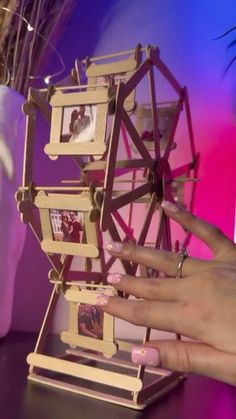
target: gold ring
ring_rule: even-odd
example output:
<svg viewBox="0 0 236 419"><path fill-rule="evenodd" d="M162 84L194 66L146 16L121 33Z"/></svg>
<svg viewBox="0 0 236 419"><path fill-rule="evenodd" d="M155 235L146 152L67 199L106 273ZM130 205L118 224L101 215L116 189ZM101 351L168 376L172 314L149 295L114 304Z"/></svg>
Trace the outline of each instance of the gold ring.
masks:
<svg viewBox="0 0 236 419"><path fill-rule="evenodd" d="M188 253L186 249L182 249L179 251L180 259L178 263L177 268L176 278L181 278L182 276L182 270L183 264L185 260L188 257Z"/></svg>

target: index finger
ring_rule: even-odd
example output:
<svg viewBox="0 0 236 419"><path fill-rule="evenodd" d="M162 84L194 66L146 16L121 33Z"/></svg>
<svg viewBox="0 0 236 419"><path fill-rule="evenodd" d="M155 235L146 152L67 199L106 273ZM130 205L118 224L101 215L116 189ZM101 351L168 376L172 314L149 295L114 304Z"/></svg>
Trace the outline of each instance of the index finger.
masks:
<svg viewBox="0 0 236 419"><path fill-rule="evenodd" d="M176 276L180 256L179 253L172 252L163 250L158 250L154 248L135 245L129 242L124 243L118 242L110 242L106 244L106 249L112 254L121 259L144 265L162 272L170 276ZM182 268L182 272L183 276L195 273L207 268L211 262L206 260L202 260L188 257L185 261Z"/></svg>
<svg viewBox="0 0 236 419"><path fill-rule="evenodd" d="M236 247L234 243L222 233L220 229L210 224L195 216L189 212L179 208L173 203L166 201L162 201L161 205L165 212L167 216L174 220L192 233L206 244L213 252L214 256L219 256L220 254L224 254L227 250L231 251L236 249Z"/></svg>

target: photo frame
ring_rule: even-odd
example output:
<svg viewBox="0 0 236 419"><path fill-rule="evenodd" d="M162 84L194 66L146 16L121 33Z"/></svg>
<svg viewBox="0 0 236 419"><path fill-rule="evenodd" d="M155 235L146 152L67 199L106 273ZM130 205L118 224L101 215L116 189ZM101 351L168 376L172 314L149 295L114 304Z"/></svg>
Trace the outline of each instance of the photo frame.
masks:
<svg viewBox="0 0 236 419"><path fill-rule="evenodd" d="M116 86L121 82L126 82L134 73L138 68L141 62L142 58L142 54L141 45L138 44L134 50L128 51L123 52L122 54L114 55L115 61L111 61L111 56L94 57L85 61L86 70L85 71L88 85L96 85L97 90L104 88L105 85ZM136 105L135 102L135 88L126 99L124 106L125 110L130 113L134 111Z"/></svg>
<svg viewBox="0 0 236 419"><path fill-rule="evenodd" d="M157 111L158 127L160 138L160 143L161 151L165 150L168 143L170 133L175 116L178 111L177 102L158 103ZM153 132L153 122L152 111L150 105L142 105L137 107L136 114L136 124L137 130L141 138L146 145L148 150L155 151Z"/></svg>
<svg viewBox="0 0 236 419"><path fill-rule="evenodd" d="M64 295L69 304L69 319L68 330L62 331L60 335L62 342L75 347L85 348L91 350L95 350L104 354L109 358L117 352L117 346L114 340L114 317L107 313L103 313L101 309L97 308L96 303L97 295L101 293L112 296L116 293L112 287L106 286L104 287L99 284L93 284L92 289L88 289L88 284L81 283L78 289L78 285L74 285L66 290ZM98 320L92 318L91 312L95 306L98 311L99 312L94 315L99 317ZM83 323L83 328L81 323Z"/></svg>
<svg viewBox="0 0 236 419"><path fill-rule="evenodd" d="M74 195L68 194L48 194L43 190L39 191L35 199L35 204L39 209L40 219L43 238L41 242L41 249L47 253L68 255L75 256L81 256L91 258L97 258L99 255L97 235L96 224L90 220L90 212L93 208L91 203L90 198L87 194Z"/></svg>
<svg viewBox="0 0 236 419"><path fill-rule="evenodd" d="M53 159L61 155L78 156L102 156L106 150L106 145L110 133L107 124L107 117L113 113L113 104L115 96L115 89L111 86L101 90L85 91L84 87L79 86L72 89L69 88L65 89L60 88L55 91L50 100L50 104L52 108L50 140L44 149L45 153Z"/></svg>

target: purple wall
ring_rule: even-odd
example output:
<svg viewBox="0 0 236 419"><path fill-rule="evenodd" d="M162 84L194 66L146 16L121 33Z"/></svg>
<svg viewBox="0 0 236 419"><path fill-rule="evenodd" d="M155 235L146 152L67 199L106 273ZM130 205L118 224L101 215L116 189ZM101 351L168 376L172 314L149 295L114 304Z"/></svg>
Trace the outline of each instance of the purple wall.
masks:
<svg viewBox="0 0 236 419"><path fill-rule="evenodd" d="M233 237L234 209L236 191L235 172L236 140L235 117L235 91L236 67L233 68L225 79L221 82L221 74L230 56L230 51L226 54L226 47L231 38L216 41L212 40L230 27L236 24L235 1L189 0L178 2L174 0L152 0L128 1L122 0L112 2L108 1L99 1L99 7L94 7L94 2L80 2L79 3L57 48L64 57L68 73L76 57L83 58L88 55L113 52L132 48L138 43L159 45L162 58L182 85L187 85L189 91L196 145L201 154L200 181L198 187L195 209L198 215L219 226L228 236ZM23 255L17 273L12 329L38 330L48 300L51 287L48 283L47 274L50 266L32 234L28 232ZM204 246L193 239L191 247L192 253L205 257L210 255ZM50 171L47 160L42 157L44 172L48 177ZM51 58L50 69L56 69L56 62Z"/></svg>

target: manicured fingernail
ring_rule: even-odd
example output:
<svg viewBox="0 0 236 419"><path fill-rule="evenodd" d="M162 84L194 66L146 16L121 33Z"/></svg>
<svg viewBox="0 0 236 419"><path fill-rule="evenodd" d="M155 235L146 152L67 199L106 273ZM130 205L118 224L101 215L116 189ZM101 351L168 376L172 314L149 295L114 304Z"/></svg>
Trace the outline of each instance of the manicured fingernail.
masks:
<svg viewBox="0 0 236 419"><path fill-rule="evenodd" d="M178 211L178 207L173 203L168 201L162 201L161 206L163 208L168 210L172 212L176 212Z"/></svg>
<svg viewBox="0 0 236 419"><path fill-rule="evenodd" d="M111 241L107 242L105 246L106 250L117 253L121 253L123 249L123 243L119 242L116 242Z"/></svg>
<svg viewBox="0 0 236 419"><path fill-rule="evenodd" d="M156 366L160 365L160 354L158 349L150 347L144 346L134 346L131 352L131 356L132 362L137 364L149 366Z"/></svg>
<svg viewBox="0 0 236 419"><path fill-rule="evenodd" d="M110 296L102 294L98 294L100 295L97 295L96 300L96 305L101 306L103 306L107 304L109 300Z"/></svg>
<svg viewBox="0 0 236 419"><path fill-rule="evenodd" d="M118 273L113 273L115 274L109 274L107 277L107 282L111 284L118 284L120 281L122 277L122 275Z"/></svg>

